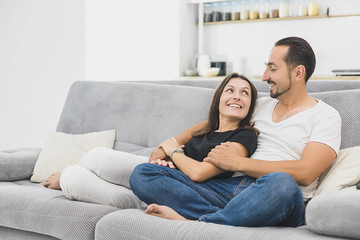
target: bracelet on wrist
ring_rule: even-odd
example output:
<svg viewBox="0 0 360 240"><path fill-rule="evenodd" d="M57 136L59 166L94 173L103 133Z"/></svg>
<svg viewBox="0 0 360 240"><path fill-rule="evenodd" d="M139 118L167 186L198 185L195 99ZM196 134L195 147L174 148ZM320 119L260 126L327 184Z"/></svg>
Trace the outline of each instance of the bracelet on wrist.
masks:
<svg viewBox="0 0 360 240"><path fill-rule="evenodd" d="M175 148L171 150L169 156L172 161L172 157L175 152L182 153L184 153L184 150L180 148Z"/></svg>

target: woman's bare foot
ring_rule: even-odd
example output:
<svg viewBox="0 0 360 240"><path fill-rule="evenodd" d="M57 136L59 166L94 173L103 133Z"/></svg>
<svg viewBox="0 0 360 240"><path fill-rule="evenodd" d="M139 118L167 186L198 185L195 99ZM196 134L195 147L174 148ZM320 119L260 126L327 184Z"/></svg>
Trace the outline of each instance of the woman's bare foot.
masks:
<svg viewBox="0 0 360 240"><path fill-rule="evenodd" d="M48 177L47 181L46 179L43 185L48 188L52 189L59 190L61 189L60 184L60 180L61 172L57 172L57 173L52 174Z"/></svg>
<svg viewBox="0 0 360 240"><path fill-rule="evenodd" d="M154 204L150 204L145 211L145 213L151 215L168 219L175 220L180 220L187 221L189 220L185 218L176 212L176 211L169 207L161 205Z"/></svg>

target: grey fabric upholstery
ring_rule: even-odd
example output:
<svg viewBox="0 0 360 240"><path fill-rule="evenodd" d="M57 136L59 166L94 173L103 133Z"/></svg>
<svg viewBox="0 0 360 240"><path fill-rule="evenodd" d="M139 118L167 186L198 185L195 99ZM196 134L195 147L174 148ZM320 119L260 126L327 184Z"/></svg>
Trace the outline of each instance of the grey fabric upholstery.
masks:
<svg viewBox="0 0 360 240"><path fill-rule="evenodd" d="M351 187L335 192L329 193L313 198L308 204L306 211L306 222L311 230L317 233L328 235L339 236L351 238L360 239L360 232L359 228L360 220L360 190L357 190L356 187Z"/></svg>
<svg viewBox="0 0 360 240"><path fill-rule="evenodd" d="M345 90L356 89L360 89L360 80L314 80L310 79L307 84L307 88L308 92L317 92L332 91ZM181 80L167 81L165 80L139 81L145 83L153 83L169 85L173 85L190 86L197 87L210 88L214 89L217 87L221 80L212 80L203 79L199 80ZM269 88L267 83L263 82L260 80L252 80L252 82L259 92L269 92Z"/></svg>
<svg viewBox="0 0 360 240"><path fill-rule="evenodd" d="M335 108L339 113L341 117L342 121L342 135L341 148L345 148L357 146L360 146L360 139L359 135L360 131L360 113L356 110L360 108L360 89L353 90L347 90L326 92L312 93L310 95L327 103Z"/></svg>
<svg viewBox="0 0 360 240"><path fill-rule="evenodd" d="M15 181L19 180L28 179L31 177L35 163L40 153L41 149L36 148L32 149L23 149L4 151L0 152L0 181Z"/></svg>
<svg viewBox="0 0 360 240"><path fill-rule="evenodd" d="M58 238L51 237L49 236L31 232L14 229L12 228L0 227L0 239L3 240L57 240Z"/></svg>
<svg viewBox="0 0 360 240"><path fill-rule="evenodd" d="M14 239L18 236L26 236L28 232L38 233L39 238L81 239L139 239L329 239L333 238L316 234L306 227L294 228L247 228L190 222L171 221L146 215L138 210L121 210L108 206L72 201L65 198L61 192L44 188L41 184L33 184L29 180L13 181L20 179L29 179L40 149L0 152L0 232L0 240L4 236ZM71 88L58 124L57 131L74 134L116 129L116 138L115 149L146 156L162 141L170 136L174 136L186 128L207 118L209 106L214 88L185 86L177 86L169 84L129 82L89 82L81 81L75 83ZM314 93L312 95L335 107L341 114L343 121L342 148L360 145L359 128L359 120L360 89L339 91ZM359 81L347 81L337 84L325 81L321 84L316 84L314 88L322 90L338 89L343 86L360 88ZM309 228L318 233L343 236L341 230L334 234L325 227L319 230L309 219ZM259 96L269 96L266 83L258 82L267 89L264 93L259 93ZM308 203L321 205L324 198ZM313 221L326 215L316 214ZM340 200L344 196L335 194ZM33 239L33 234L29 234L29 239ZM349 202L354 201L350 195ZM355 209L359 215L360 210ZM313 210L308 210L309 215Z"/></svg>
<svg viewBox="0 0 360 240"><path fill-rule="evenodd" d="M114 240L118 239L135 240L139 239L158 240L166 240L170 239L175 240L191 239L202 240L233 240L276 239L306 240L319 239L334 239L328 237L319 235L307 230L307 227L292 228L278 227L264 227L260 228L242 227L235 227L209 223L190 221L164 220L164 219L144 214L141 210L128 209L111 213L100 220L96 227L95 236L95 240Z"/></svg>
<svg viewBox="0 0 360 240"><path fill-rule="evenodd" d="M116 129L116 139L114 148L120 150L140 155L149 155L154 148L165 139L171 136L175 136L188 127L207 118L210 103L213 91L212 89L184 87L177 86L175 91L173 86L166 85L133 83L87 82L77 82L72 87L68 96L56 131L68 133L86 133L94 131L99 131L111 129Z"/></svg>
<svg viewBox="0 0 360 240"><path fill-rule="evenodd" d="M29 181L21 181L19 182L0 182L0 226L38 233L61 239L71 239L75 240L86 239L93 239L96 223L105 215L118 209L117 208L101 205L87 203L74 201L70 201L64 197L61 191L48 189L39 184L30 183Z"/></svg>

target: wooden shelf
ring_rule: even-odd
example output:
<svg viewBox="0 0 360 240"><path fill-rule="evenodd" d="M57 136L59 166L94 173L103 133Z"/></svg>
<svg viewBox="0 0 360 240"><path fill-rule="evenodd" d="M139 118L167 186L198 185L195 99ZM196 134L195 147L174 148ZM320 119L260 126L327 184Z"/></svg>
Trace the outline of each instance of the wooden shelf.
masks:
<svg viewBox="0 0 360 240"><path fill-rule="evenodd" d="M238 20L226 21L208 22L204 22L204 24L205 26L210 25L225 24L236 23L252 23L259 22L276 21L295 20L317 19L328 18L347 17L360 16L360 14L352 14L350 15L337 15L331 16L325 15L309 16L297 17L271 18L260 19L248 20Z"/></svg>
<svg viewBox="0 0 360 240"><path fill-rule="evenodd" d="M188 0L188 3L192 4L205 3L218 2L229 1L227 0Z"/></svg>
<svg viewBox="0 0 360 240"><path fill-rule="evenodd" d="M314 76L309 79L311 80L360 80L360 76ZM210 80L217 81L222 80L226 77L224 76L208 77L190 76L183 76L175 78L178 80L190 80L188 81L195 80ZM261 76L250 76L249 79L252 80L261 80Z"/></svg>

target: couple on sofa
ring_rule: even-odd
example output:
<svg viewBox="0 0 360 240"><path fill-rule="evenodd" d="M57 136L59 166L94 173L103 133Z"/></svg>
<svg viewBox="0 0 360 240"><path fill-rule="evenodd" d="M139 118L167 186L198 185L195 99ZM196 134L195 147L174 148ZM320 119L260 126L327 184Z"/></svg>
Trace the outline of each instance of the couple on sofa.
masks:
<svg viewBox="0 0 360 240"><path fill-rule="evenodd" d="M331 164L336 157L340 147L341 135L341 120L337 111L320 100L310 97L306 90L306 83L314 71L315 65L315 55L310 45L303 39L296 37L287 37L276 42L270 54L262 80L268 82L271 98L257 98L257 91L248 79L238 74L230 74L220 83L213 96L208 120L195 125L181 133L175 138L170 138L161 143L157 149L153 151L149 159L131 154L98 148L91 151L84 156L78 165L70 166L61 173L53 174L43 183L46 187L63 190L64 194L71 199L85 200L91 202L101 202L116 206L116 184L131 188L137 197L148 205L145 212L149 214L170 219L193 220L239 226L299 226L304 223L305 204L313 195L316 189L318 178ZM106 184L88 185L86 177L89 172L95 173L96 177L105 180ZM106 196L96 196L98 188L106 188ZM108 161L116 157L117 161ZM140 201L134 197L134 202Z"/></svg>

